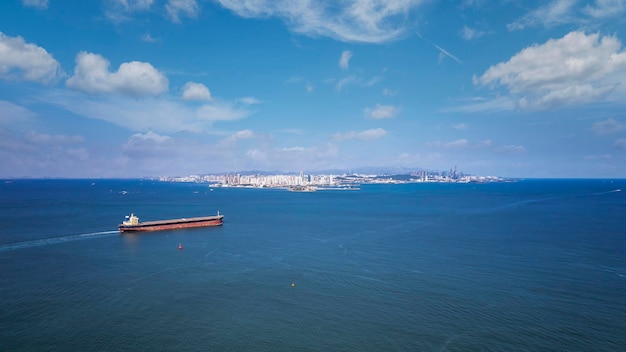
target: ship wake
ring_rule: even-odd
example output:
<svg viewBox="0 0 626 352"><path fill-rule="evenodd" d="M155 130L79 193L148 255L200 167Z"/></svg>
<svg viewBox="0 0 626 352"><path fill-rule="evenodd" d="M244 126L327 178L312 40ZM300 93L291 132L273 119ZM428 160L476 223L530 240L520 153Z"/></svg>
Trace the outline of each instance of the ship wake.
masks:
<svg viewBox="0 0 626 352"><path fill-rule="evenodd" d="M0 252L29 248L37 247L81 240L91 239L98 238L107 237L119 234L119 231L116 230L112 231L107 231L87 233L83 234L69 235L49 238L26 241L4 244L0 245Z"/></svg>

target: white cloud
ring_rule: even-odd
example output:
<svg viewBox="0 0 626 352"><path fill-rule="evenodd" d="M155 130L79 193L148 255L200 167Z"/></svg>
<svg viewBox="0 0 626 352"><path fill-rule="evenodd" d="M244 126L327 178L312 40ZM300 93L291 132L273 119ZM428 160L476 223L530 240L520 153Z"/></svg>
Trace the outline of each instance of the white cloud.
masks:
<svg viewBox="0 0 626 352"><path fill-rule="evenodd" d="M152 6L155 0L109 0L104 2L105 6L105 16L112 21L116 22L120 22L125 21L129 19L129 14L137 12L148 11Z"/></svg>
<svg viewBox="0 0 626 352"><path fill-rule="evenodd" d="M349 67L349 62L352 56L352 52L347 50L342 52L339 62L339 67L343 70L347 70Z"/></svg>
<svg viewBox="0 0 626 352"><path fill-rule="evenodd" d="M353 75L350 75L352 76L345 77L339 80L335 86L335 90L338 91L340 91L347 85L357 82L357 77Z"/></svg>
<svg viewBox="0 0 626 352"><path fill-rule="evenodd" d="M383 77L381 76L375 76L373 77L365 82L364 82L363 86L368 87L374 86L374 85L383 80Z"/></svg>
<svg viewBox="0 0 626 352"><path fill-rule="evenodd" d="M280 149L280 151L285 152L305 152L306 150L306 148L297 146L293 147L287 147Z"/></svg>
<svg viewBox="0 0 626 352"><path fill-rule="evenodd" d="M621 149L626 149L626 138L622 138L617 140L616 140L614 144L615 147Z"/></svg>
<svg viewBox="0 0 626 352"><path fill-rule="evenodd" d="M462 38L469 41L470 40L476 39L481 37L485 35L487 33L486 32L471 28L467 26L464 26L459 32Z"/></svg>
<svg viewBox="0 0 626 352"><path fill-rule="evenodd" d="M141 38L142 41L150 43L154 43L158 41L159 40L153 37L148 33L145 33Z"/></svg>
<svg viewBox="0 0 626 352"><path fill-rule="evenodd" d="M384 0L372 1L350 0L338 2L313 1L271 0L218 0L220 4L242 17L249 18L260 18L277 17L283 20L293 32L311 36L324 36L347 42L359 42L378 43L390 41L398 38L404 34L407 23L406 18L410 12L426 1L422 0Z"/></svg>
<svg viewBox="0 0 626 352"><path fill-rule="evenodd" d="M260 104L263 102L253 97L244 97L238 99L239 102L246 105L253 105Z"/></svg>
<svg viewBox="0 0 626 352"><path fill-rule="evenodd" d="M71 136L60 134L56 134L52 135L50 134L40 133L33 131L25 133L24 140L32 144L45 145L71 144L81 143L84 142L83 137L78 135Z"/></svg>
<svg viewBox="0 0 626 352"><path fill-rule="evenodd" d="M616 37L606 36L601 38L599 34L586 35L584 32L574 31L559 39L552 39L541 45L534 45L524 49L508 61L492 66L480 77L474 77L474 83L492 87L503 86L516 99L518 107L527 108L549 108L604 100L623 80L623 74L626 67L626 53L621 50L621 43Z"/></svg>
<svg viewBox="0 0 626 352"><path fill-rule="evenodd" d="M594 5L588 5L584 8L584 12L588 15L594 18L602 18L615 17L622 14L625 9L625 0L596 0Z"/></svg>
<svg viewBox="0 0 626 352"><path fill-rule="evenodd" d="M430 147L442 148L447 149L463 149L468 148L477 149L489 147L492 145L492 141L487 139L479 142L471 143L466 138L462 138L453 141L447 142L436 141L434 142L426 142L425 144Z"/></svg>
<svg viewBox="0 0 626 352"><path fill-rule="evenodd" d="M375 108L365 108L364 113L367 118L378 119L386 119L394 117L398 114L400 109L398 107L391 105L386 105L376 104Z"/></svg>
<svg viewBox="0 0 626 352"><path fill-rule="evenodd" d="M384 94L382 95L389 96L395 96L397 93L396 92L391 90L392 89L384 88L382 92Z"/></svg>
<svg viewBox="0 0 626 352"><path fill-rule="evenodd" d="M23 6L28 7L32 7L40 9L47 9L48 7L48 0L22 0L22 2Z"/></svg>
<svg viewBox="0 0 626 352"><path fill-rule="evenodd" d="M141 159L144 158L157 158L161 160L180 154L175 142L168 136L158 134L152 131L149 131L145 133L136 133L131 136L126 143L121 146L121 148L125 156Z"/></svg>
<svg viewBox="0 0 626 352"><path fill-rule="evenodd" d="M443 146L446 148L463 148L469 146L469 141L466 139L457 139L459 140L452 141L444 144Z"/></svg>
<svg viewBox="0 0 626 352"><path fill-rule="evenodd" d="M152 141L158 143L164 142L171 139L171 137L157 134L152 131L149 131L145 133L137 133L132 135L130 139L131 141L133 140Z"/></svg>
<svg viewBox="0 0 626 352"><path fill-rule="evenodd" d="M615 133L623 131L626 131L626 123L622 123L612 118L610 118L604 121L595 122L592 126L592 131L596 134L601 135Z"/></svg>
<svg viewBox="0 0 626 352"><path fill-rule="evenodd" d="M482 97L477 97L464 101L464 104L456 107L449 107L441 109L441 112L451 113L452 112L491 112L513 110L517 107L516 102L510 97L499 96L493 99L489 99Z"/></svg>
<svg viewBox="0 0 626 352"><path fill-rule="evenodd" d="M129 11L149 10L155 0L109 0L110 5L119 6Z"/></svg>
<svg viewBox="0 0 626 352"><path fill-rule="evenodd" d="M458 124L453 124L452 127L457 130L465 130L469 129L469 125L465 123L456 123Z"/></svg>
<svg viewBox="0 0 626 352"><path fill-rule="evenodd" d="M247 129L245 130L240 130L221 141L221 145L223 146L227 145L231 145L235 143L240 140L249 139L254 137L257 135L251 130Z"/></svg>
<svg viewBox="0 0 626 352"><path fill-rule="evenodd" d="M374 129L366 130L358 132L352 131L344 133L337 133L332 136L333 141L342 141L346 140L355 139L366 141L375 140L383 137L388 133L384 129L380 128Z"/></svg>
<svg viewBox="0 0 626 352"><path fill-rule="evenodd" d="M249 115L249 111L248 111L241 107L228 102L218 102L211 104L206 104L200 107L196 111L196 116L208 122L225 121L232 121L241 119Z"/></svg>
<svg viewBox="0 0 626 352"><path fill-rule="evenodd" d="M573 8L576 4L577 0L554 0L546 5L532 11L516 21L507 25L509 31L525 29L527 27L533 27L538 26L551 27L560 24L572 22L572 17L571 13Z"/></svg>
<svg viewBox="0 0 626 352"><path fill-rule="evenodd" d="M590 155L584 156L584 159L587 160L606 160L611 159L614 157L610 154L602 154L600 155Z"/></svg>
<svg viewBox="0 0 626 352"><path fill-rule="evenodd" d="M182 89L182 97L184 100L195 101L208 101L212 99L211 94L208 88L204 84L193 82L187 82Z"/></svg>
<svg viewBox="0 0 626 352"><path fill-rule="evenodd" d="M0 78L8 80L26 80L45 84L54 82L63 75L60 65L46 50L34 44L26 43L22 37L9 37L0 32Z"/></svg>
<svg viewBox="0 0 626 352"><path fill-rule="evenodd" d="M173 22L180 22L180 16L182 15L193 18L197 17L200 11L200 7L196 0L168 0L168 2L165 6L166 10Z"/></svg>
<svg viewBox="0 0 626 352"><path fill-rule="evenodd" d="M156 96L168 90L168 79L160 72L148 63L135 61L122 63L116 72L109 72L109 67L110 63L100 55L84 52L80 52L76 58L76 65L73 76L66 81L66 85L70 88L80 91L92 94L105 93L114 93L136 97L143 96Z"/></svg>
<svg viewBox="0 0 626 352"><path fill-rule="evenodd" d="M313 92L314 88L314 86L309 82L307 82L305 86L307 92L309 93Z"/></svg>
<svg viewBox="0 0 626 352"><path fill-rule="evenodd" d="M513 154L525 153L527 150L524 146L520 145L504 145L497 148L495 148L495 151L502 153Z"/></svg>
<svg viewBox="0 0 626 352"><path fill-rule="evenodd" d="M154 0L105 0L106 5L105 14L111 21L120 22L129 20L131 15L135 13L145 12L152 9L155 2ZM167 0L164 6L164 11L158 9L160 13L164 13L172 22L179 23L182 17L196 18L200 14L201 8L197 0ZM149 41L148 37L143 40Z"/></svg>

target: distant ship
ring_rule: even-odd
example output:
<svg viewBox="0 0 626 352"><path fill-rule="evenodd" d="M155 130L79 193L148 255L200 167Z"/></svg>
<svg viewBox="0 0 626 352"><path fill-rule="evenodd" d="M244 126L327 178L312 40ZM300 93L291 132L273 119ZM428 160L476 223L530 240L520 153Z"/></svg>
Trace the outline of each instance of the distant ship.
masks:
<svg viewBox="0 0 626 352"><path fill-rule="evenodd" d="M139 222L139 218L132 213L128 216L126 216L122 224L119 225L119 232L138 232L159 231L177 229L216 226L223 225L223 216L218 211L217 215L211 216L188 218L183 218L175 219Z"/></svg>
<svg viewBox="0 0 626 352"><path fill-rule="evenodd" d="M294 192L313 192L317 191L317 187L313 186L291 186L290 188L289 186L289 191Z"/></svg>

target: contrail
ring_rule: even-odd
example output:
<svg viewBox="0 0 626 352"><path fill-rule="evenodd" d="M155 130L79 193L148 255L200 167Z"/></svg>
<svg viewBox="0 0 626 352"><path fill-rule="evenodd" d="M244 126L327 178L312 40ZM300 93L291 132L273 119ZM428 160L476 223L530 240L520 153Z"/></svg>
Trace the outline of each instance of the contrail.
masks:
<svg viewBox="0 0 626 352"><path fill-rule="evenodd" d="M423 37L423 36L416 32L415 34L423 40L435 47L440 53L452 59L457 62L457 63L462 64L462 61L438 45L437 45L433 43L427 39Z"/></svg>
<svg viewBox="0 0 626 352"><path fill-rule="evenodd" d="M453 55L439 46L438 45L434 45L440 52L444 54L460 64L462 64L462 62L457 58Z"/></svg>

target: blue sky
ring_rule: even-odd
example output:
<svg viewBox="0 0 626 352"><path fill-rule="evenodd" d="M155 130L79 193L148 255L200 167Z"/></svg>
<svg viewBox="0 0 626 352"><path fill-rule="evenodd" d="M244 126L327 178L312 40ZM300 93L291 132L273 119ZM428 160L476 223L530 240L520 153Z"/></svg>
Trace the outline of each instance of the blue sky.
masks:
<svg viewBox="0 0 626 352"><path fill-rule="evenodd" d="M447 170L454 166L466 173L510 177L626 177L626 0L487 1L383 0L312 1L308 0L8 0L0 2L0 177L133 177L179 175L251 170L305 171L372 166Z"/></svg>

